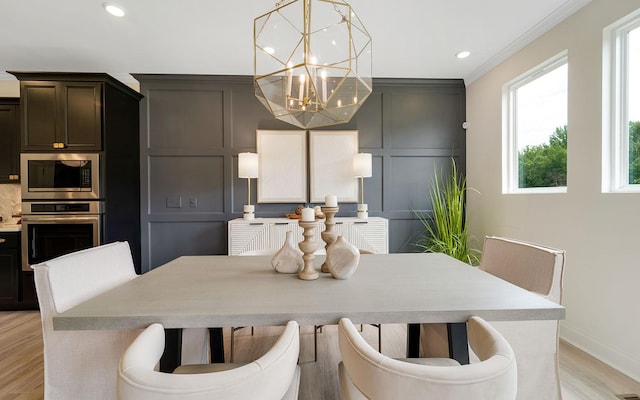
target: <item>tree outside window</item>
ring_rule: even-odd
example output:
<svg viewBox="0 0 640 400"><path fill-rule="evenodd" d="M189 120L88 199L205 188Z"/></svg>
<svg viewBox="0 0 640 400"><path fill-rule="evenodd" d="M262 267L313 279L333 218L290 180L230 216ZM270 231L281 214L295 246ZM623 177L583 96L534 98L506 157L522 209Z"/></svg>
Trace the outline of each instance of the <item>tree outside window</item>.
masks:
<svg viewBox="0 0 640 400"><path fill-rule="evenodd" d="M506 173L505 192L565 192L567 183L567 131L568 75L567 53L564 52L519 77L506 86L508 106L507 136L505 153Z"/></svg>

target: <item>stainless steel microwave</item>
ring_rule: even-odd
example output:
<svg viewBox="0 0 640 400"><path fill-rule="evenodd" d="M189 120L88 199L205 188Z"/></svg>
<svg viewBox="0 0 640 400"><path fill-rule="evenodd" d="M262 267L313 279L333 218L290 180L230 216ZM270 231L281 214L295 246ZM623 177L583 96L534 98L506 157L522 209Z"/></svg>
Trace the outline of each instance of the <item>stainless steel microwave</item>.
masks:
<svg viewBox="0 0 640 400"><path fill-rule="evenodd" d="M100 155L96 153L87 153L83 154L73 153L21 153L21 188L23 200L38 199L100 199Z"/></svg>

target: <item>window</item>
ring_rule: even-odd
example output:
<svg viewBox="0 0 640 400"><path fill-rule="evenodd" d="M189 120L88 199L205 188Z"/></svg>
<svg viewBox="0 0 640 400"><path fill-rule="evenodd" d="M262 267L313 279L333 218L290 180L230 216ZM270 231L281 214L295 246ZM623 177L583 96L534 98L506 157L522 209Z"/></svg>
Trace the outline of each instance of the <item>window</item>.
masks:
<svg viewBox="0 0 640 400"><path fill-rule="evenodd" d="M603 177L602 192L640 192L640 11L636 11L604 29L603 66Z"/></svg>
<svg viewBox="0 0 640 400"><path fill-rule="evenodd" d="M568 75L567 52L565 51L510 82L505 85L504 90L503 168L503 193L550 192L566 192L567 176L567 97Z"/></svg>

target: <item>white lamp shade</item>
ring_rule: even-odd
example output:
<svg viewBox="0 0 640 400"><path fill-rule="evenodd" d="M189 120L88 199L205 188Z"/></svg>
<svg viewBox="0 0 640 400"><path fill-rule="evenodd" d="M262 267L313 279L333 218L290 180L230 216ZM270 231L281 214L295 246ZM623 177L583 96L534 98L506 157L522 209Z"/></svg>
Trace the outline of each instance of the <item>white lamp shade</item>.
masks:
<svg viewBox="0 0 640 400"><path fill-rule="evenodd" d="M354 155L353 162L353 169L355 177L372 177L372 154L368 153L359 153Z"/></svg>
<svg viewBox="0 0 640 400"><path fill-rule="evenodd" d="M244 152L246 153L238 153L238 178L258 178L258 169L259 161L258 154L254 153Z"/></svg>

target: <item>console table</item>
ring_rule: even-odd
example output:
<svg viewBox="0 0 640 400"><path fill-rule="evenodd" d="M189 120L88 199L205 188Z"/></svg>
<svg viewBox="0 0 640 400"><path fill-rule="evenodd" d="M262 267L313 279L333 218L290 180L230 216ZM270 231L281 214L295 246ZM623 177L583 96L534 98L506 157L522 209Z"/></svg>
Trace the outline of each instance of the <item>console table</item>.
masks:
<svg viewBox="0 0 640 400"><path fill-rule="evenodd" d="M296 243L303 240L303 229L298 226L298 220L283 218L256 218L252 220L235 219L228 222L228 255L241 255L246 252L271 249L275 251L283 246L287 230L295 233L294 239ZM388 220L380 217L370 217L366 219L360 219L352 217L336 217L334 229L357 248L378 254L388 254ZM318 225L315 237L320 241L318 248L324 248L324 243L319 234L325 229L323 219Z"/></svg>

